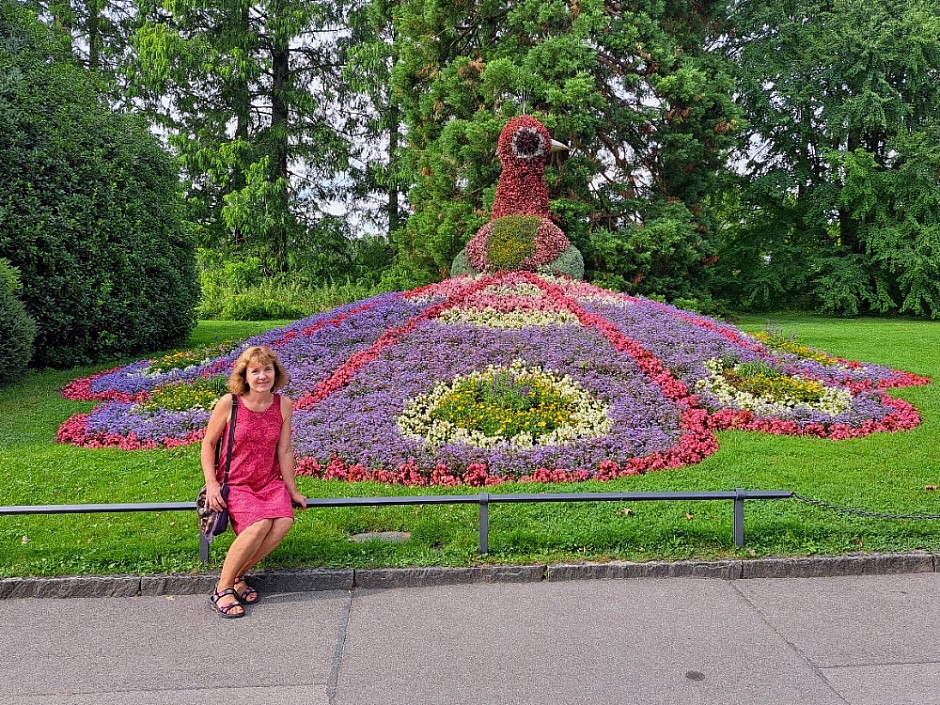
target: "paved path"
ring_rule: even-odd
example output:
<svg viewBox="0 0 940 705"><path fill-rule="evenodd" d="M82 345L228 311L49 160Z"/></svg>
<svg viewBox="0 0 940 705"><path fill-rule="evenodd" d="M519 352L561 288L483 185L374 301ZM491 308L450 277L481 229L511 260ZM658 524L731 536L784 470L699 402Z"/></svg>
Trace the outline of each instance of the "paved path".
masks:
<svg viewBox="0 0 940 705"><path fill-rule="evenodd" d="M0 601L0 705L194 705L226 703L253 705L351 705L694 704L940 704L940 573L739 580L672 578L473 584L269 594L244 619L223 621L210 612L205 596L189 595L114 598L8 599Z"/></svg>

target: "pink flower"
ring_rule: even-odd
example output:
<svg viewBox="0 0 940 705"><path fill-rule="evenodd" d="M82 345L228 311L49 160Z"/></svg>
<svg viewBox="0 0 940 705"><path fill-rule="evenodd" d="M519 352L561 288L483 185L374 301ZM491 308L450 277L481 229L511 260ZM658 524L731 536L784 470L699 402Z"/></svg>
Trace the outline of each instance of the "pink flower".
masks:
<svg viewBox="0 0 940 705"><path fill-rule="evenodd" d="M546 128L534 118L526 115L511 119L502 130L498 142L497 153L503 166L491 214L492 219L515 214L549 216L549 208L547 188L544 177L544 168L548 160L551 148L551 138Z"/></svg>
<svg viewBox="0 0 940 705"><path fill-rule="evenodd" d="M154 449L164 447L169 448L192 444L201 440L204 434L205 430L192 431L179 438L166 437L159 440L146 439L142 440L132 433L126 436L116 433L89 432L86 423L89 414L76 414L64 422L60 427L57 433L56 440L60 443L68 443L79 447L90 448L118 448L124 450Z"/></svg>
<svg viewBox="0 0 940 705"><path fill-rule="evenodd" d="M110 389L99 392L93 392L91 388L95 380L118 371L120 366L99 372L87 377L74 380L65 385L62 391L63 398L78 401L109 401L132 402L145 402L148 397L148 392L144 391L135 394L131 394Z"/></svg>

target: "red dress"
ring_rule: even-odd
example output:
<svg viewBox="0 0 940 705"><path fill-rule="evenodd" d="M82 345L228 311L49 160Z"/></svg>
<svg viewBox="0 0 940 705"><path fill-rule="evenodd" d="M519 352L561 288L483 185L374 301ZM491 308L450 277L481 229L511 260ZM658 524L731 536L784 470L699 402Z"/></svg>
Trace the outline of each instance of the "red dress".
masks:
<svg viewBox="0 0 940 705"><path fill-rule="evenodd" d="M275 393L272 405L265 412L254 412L243 403L241 397L237 397L238 404L233 452L228 484L229 492L227 503L233 530L237 534L252 524L262 519L293 518L291 499L280 473L277 457L277 447L283 423L281 412L281 396ZM221 482L223 478L228 435L228 423L219 442L223 444L217 478Z"/></svg>

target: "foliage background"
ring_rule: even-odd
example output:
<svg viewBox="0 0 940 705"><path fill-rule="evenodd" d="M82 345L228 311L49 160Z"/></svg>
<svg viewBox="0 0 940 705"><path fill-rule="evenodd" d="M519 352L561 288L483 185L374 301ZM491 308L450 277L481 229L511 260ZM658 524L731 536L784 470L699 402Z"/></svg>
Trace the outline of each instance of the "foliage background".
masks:
<svg viewBox="0 0 940 705"><path fill-rule="evenodd" d="M724 49L733 59L741 106L749 119L751 140L740 153L742 168L734 194L723 199L727 237L723 240L715 284L733 301L749 308L778 308L782 305L853 315L862 311L910 313L937 317L940 304L940 188L940 124L937 120L940 97L932 86L940 66L940 6L933 0L893 0L875 5L855 0L832 3L802 0L792 3L740 2L735 20L741 31Z"/></svg>
<svg viewBox="0 0 940 705"><path fill-rule="evenodd" d="M10 266L8 261L0 259L0 358L5 361L6 373L0 381L0 386L12 385L21 381L26 372L33 353L33 346L36 334L36 325L17 296L21 286L17 270Z"/></svg>
<svg viewBox="0 0 940 705"><path fill-rule="evenodd" d="M291 300L290 286L357 285L376 291L408 288L448 276L451 261L487 218L500 169L494 152L499 129L514 115L531 112L572 149L552 162L547 174L554 216L584 257L590 281L712 312L785 308L849 315L894 312L940 318L940 95L934 90L940 70L940 0L888 0L873 7L863 0L697 0L304 0L5 0L29 7L97 80L98 92L117 113L131 109L147 121L176 159L186 203L179 215L202 248L198 264L211 301L202 311L228 317L287 314L270 306L225 306L248 285L232 273L249 261L267 285Z"/></svg>

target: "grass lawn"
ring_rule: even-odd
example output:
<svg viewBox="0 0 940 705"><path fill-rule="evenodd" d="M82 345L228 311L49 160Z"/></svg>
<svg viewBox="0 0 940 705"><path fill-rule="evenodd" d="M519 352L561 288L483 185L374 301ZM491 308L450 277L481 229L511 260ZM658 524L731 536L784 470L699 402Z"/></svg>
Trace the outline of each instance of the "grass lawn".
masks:
<svg viewBox="0 0 940 705"><path fill-rule="evenodd" d="M862 551L940 550L940 521L871 519L832 512L793 499L747 503L745 549L733 547L731 502L674 502L495 505L490 508L490 554L477 556L477 510L470 506L442 506L311 510L300 515L295 529L265 564L269 567L306 566L342 567L452 565L599 560L640 560L852 553ZM611 481L564 485L502 484L494 492L570 492L783 489L835 504L889 514L940 514L940 466L940 382L926 386L891 391L917 406L924 424L912 431L841 441L782 437L734 431L720 433L720 450L699 465ZM91 409L94 404L68 401L59 395L63 384L101 368L81 368L63 372L30 373L24 382L0 390L0 463L6 479L0 486L0 505L180 501L192 500L202 483L197 447L155 451L86 450L54 443L58 426L71 415ZM39 516L0 516L0 576L201 571L194 513L160 513ZM812 316L743 317L735 323L747 331L763 330L771 320L800 341L846 358L883 364L940 380L940 323L899 319L834 319ZM440 493L473 494L476 488L421 489L298 478L300 489L310 497ZM201 322L189 344L193 347L253 335L277 323ZM411 539L403 543L351 542L349 536L362 531L411 531ZM230 533L213 544L213 565L217 567L231 538Z"/></svg>

